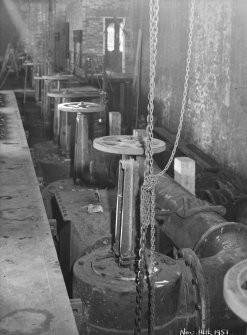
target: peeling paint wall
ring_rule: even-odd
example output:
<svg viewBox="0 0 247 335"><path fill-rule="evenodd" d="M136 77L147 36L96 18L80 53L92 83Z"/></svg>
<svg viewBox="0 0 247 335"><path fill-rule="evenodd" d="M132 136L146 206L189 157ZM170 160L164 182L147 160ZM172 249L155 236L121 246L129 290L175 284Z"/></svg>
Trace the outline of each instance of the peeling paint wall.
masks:
<svg viewBox="0 0 247 335"><path fill-rule="evenodd" d="M228 130L230 111L230 89L231 85L230 72L230 62L232 31L232 0L214 1L206 1L202 0L197 3L195 20L194 25L194 31L192 65L187 119L189 120L188 130L191 135L187 135L187 139L205 151L217 157L220 150L221 154L221 158L224 163L226 159L225 155L229 147L228 143L229 137Z"/></svg>
<svg viewBox="0 0 247 335"><path fill-rule="evenodd" d="M5 5L6 9L1 13L9 14L0 22L5 28L4 44L6 45L6 42L10 42L13 36L13 32L15 29L18 41L22 46L23 51L30 55L34 61L41 61L46 59L49 49L53 52L54 43L54 29L55 7L55 2L49 2L49 0L45 0L41 2L36 0L24 1L26 0L20 0L16 1L5 1ZM6 29L6 20L8 20L7 27L10 27Z"/></svg>
<svg viewBox="0 0 247 335"><path fill-rule="evenodd" d="M247 103L246 92L247 86L247 4L245 0L197 0L196 5L190 79L189 84L188 102L184 122L182 137L188 142L196 146L213 157L221 164L236 172L242 177L247 178L247 155L245 151L247 142ZM165 126L172 132L176 133L180 114L186 62L190 7L190 0L162 0L160 4L160 12L155 100L155 121L157 126ZM148 38L144 38L143 43L141 82L142 112L146 109L148 89L149 47ZM132 8L136 13L141 12L142 2L138 0ZM148 5L144 3L143 20L148 23ZM148 25L144 24L143 31L144 36L148 36ZM136 23L134 35L137 39L138 24Z"/></svg>

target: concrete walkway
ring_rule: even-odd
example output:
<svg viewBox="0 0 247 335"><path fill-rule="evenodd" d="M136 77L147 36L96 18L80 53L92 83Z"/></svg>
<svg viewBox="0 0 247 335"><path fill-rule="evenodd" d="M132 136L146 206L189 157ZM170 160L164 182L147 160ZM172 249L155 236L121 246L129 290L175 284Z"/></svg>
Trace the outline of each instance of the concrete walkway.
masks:
<svg viewBox="0 0 247 335"><path fill-rule="evenodd" d="M5 96L6 106L0 108L0 112L4 115L6 124L6 136L0 140L0 334L13 335L23 335L36 334L49 335L53 334L62 335L78 335L78 333L58 261L43 203L22 124L15 98L13 91L1 91Z"/></svg>

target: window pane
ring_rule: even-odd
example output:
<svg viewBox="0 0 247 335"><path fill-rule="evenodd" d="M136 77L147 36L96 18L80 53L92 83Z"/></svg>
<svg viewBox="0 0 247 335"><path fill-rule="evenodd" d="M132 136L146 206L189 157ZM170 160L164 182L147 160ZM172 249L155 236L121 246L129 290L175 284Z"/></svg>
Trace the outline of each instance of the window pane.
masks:
<svg viewBox="0 0 247 335"><path fill-rule="evenodd" d="M115 27L114 23L111 23L107 28L107 50L109 51L113 51L115 46L114 43L115 45Z"/></svg>
<svg viewBox="0 0 247 335"><path fill-rule="evenodd" d="M120 24L119 40L119 48L120 52L123 52L124 38L124 25L122 21Z"/></svg>

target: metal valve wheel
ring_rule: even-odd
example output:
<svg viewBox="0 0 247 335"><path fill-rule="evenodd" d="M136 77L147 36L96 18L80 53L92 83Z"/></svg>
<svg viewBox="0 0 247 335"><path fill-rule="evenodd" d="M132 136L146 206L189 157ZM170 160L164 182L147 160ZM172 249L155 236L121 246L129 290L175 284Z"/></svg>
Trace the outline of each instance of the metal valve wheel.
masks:
<svg viewBox="0 0 247 335"><path fill-rule="evenodd" d="M92 113L103 112L105 108L105 106L100 104L89 102L85 102L81 101L83 102L71 102L59 104L58 107L59 110L65 112L73 112L88 113Z"/></svg>
<svg viewBox="0 0 247 335"><path fill-rule="evenodd" d="M228 271L225 276L224 281L224 297L227 304L230 309L240 318L247 323L247 260L244 260L231 267Z"/></svg>
<svg viewBox="0 0 247 335"><path fill-rule="evenodd" d="M139 156L144 155L145 151L146 143L146 139L145 137L141 139L139 137L135 137L130 135L114 135L112 136L108 136L96 138L93 143L94 148L100 151L111 153L126 155L133 156ZM158 153L164 151L167 145L162 141L158 139L152 139L152 147L153 153Z"/></svg>

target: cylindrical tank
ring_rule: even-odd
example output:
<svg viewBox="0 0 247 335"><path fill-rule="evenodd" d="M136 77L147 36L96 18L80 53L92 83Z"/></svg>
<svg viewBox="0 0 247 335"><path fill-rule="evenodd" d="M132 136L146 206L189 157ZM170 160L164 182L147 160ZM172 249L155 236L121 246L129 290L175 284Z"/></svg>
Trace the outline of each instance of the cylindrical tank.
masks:
<svg viewBox="0 0 247 335"><path fill-rule="evenodd" d="M59 146L62 154L69 158L73 160L74 156L75 136L75 127L77 112L75 111L60 111L60 120L59 141Z"/></svg>
<svg viewBox="0 0 247 335"><path fill-rule="evenodd" d="M80 334L87 335L132 335L135 328L135 318L136 314L139 310L140 305L136 305L136 272L126 267L119 267L115 261L114 256L108 248L100 248L91 253L82 257L75 263L73 271L74 277L74 297L79 297L83 303L83 316L81 325ZM203 292L205 284L201 275L196 278L196 273L199 274L202 270L198 268L195 274L192 269L184 259L175 260L165 255L156 254L155 273L154 277L155 285L155 335L174 334L179 334L182 329L184 329L196 332L199 328L207 330L208 322L207 315L208 305L204 295L203 297L203 313L201 306ZM149 294L148 280L145 275L144 284L144 288L142 298L142 317L141 324L142 334L149 334L150 321ZM198 290L192 279L200 281L202 291ZM197 260L195 253L192 261Z"/></svg>

